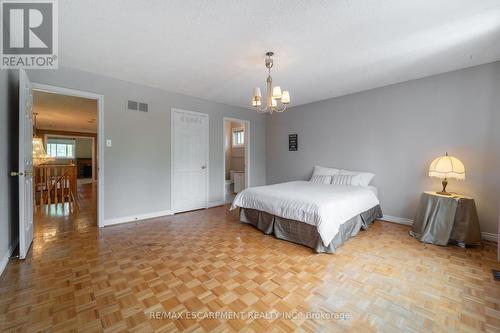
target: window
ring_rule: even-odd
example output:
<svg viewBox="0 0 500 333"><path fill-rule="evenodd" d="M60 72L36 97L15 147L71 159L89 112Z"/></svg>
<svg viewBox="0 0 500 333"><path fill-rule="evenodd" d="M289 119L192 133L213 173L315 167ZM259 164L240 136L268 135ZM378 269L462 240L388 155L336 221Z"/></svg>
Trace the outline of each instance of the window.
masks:
<svg viewBox="0 0 500 333"><path fill-rule="evenodd" d="M51 157L65 159L71 159L75 157L75 140L73 139L57 138L49 137L47 141L47 154Z"/></svg>
<svg viewBox="0 0 500 333"><path fill-rule="evenodd" d="M233 147L243 146L245 142L244 143L245 137L245 133L244 128L235 128L231 131L233 131L232 144Z"/></svg>

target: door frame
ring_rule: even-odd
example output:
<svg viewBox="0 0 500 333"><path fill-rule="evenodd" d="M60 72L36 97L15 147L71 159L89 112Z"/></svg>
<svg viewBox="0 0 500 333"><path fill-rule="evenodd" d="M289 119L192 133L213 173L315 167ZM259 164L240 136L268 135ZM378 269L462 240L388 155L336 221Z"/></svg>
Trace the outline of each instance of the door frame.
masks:
<svg viewBox="0 0 500 333"><path fill-rule="evenodd" d="M174 201L174 195L175 191L174 184L173 180L175 176L175 137L174 133L175 129L175 120L174 113L178 112L198 116L205 117L207 122L206 129L206 174L205 179L206 185L205 204L205 208L208 208L209 202L209 177L210 167L209 163L210 159L210 148L209 139L210 119L209 114L192 111L178 108L171 108L170 118L171 126L171 131L170 135L171 139L170 150L170 169L171 173L170 184L170 209L173 215L178 212L175 208Z"/></svg>
<svg viewBox="0 0 500 333"><path fill-rule="evenodd" d="M105 226L104 215L105 206L104 205L104 178L105 180L104 169L105 162L104 155L105 142L104 131L104 95L98 94L91 92L44 84L32 82L32 89L34 90L63 95L97 100L97 123L98 127L97 130L98 150L97 155L98 165L97 169L98 177L98 181L97 220L97 226L100 228Z"/></svg>
<svg viewBox="0 0 500 333"><path fill-rule="evenodd" d="M92 148L92 182L95 183L96 181L95 174L96 176L97 163L95 147L95 137L87 136L80 136L76 135L76 136L61 134L44 134L44 136L43 141L45 145L47 145L48 139L49 137L58 138L65 138L86 139L91 140ZM76 160L76 156L74 159Z"/></svg>
<svg viewBox="0 0 500 333"><path fill-rule="evenodd" d="M251 156L250 151L250 128L251 122L248 120L241 119L229 117L223 117L222 124L223 129L222 134L223 139L222 150L223 154L222 155L222 176L223 185L222 192L222 201L226 203L225 194L226 167L225 154L225 149L224 145L225 139L225 122L227 121L243 123L245 126L245 141L244 148L245 170L245 188L250 186L250 161Z"/></svg>

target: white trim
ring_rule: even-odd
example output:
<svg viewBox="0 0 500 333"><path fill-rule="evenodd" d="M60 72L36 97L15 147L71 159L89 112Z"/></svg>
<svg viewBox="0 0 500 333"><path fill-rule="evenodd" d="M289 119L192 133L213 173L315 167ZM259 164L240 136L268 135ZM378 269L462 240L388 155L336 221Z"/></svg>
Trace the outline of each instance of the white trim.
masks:
<svg viewBox="0 0 500 333"><path fill-rule="evenodd" d="M185 113L197 116L206 117L206 154L205 158L206 168L206 184L205 207L203 208L208 208L209 200L208 202L209 194L209 183L210 167L209 165L210 155L209 151L210 147L210 138L209 134L210 130L210 119L209 114L181 109L177 108L171 108L170 118L171 126L171 134L170 157L170 167L171 171L170 186L170 209L174 214L182 211L177 211L174 206L174 184L173 180L175 176L175 172L174 168L175 164L175 153L174 155L175 147L175 141L174 136L175 124L174 119L175 121L174 113L176 112Z"/></svg>
<svg viewBox="0 0 500 333"><path fill-rule="evenodd" d="M49 85L32 82L32 89L45 92L97 100L97 118L98 127L97 131L98 147L97 157L98 165L97 171L98 175L98 188L97 221L98 227L102 227L105 226L104 213L105 208L104 203L104 171L105 161L104 154L105 144L104 121L104 95L94 93L85 91Z"/></svg>
<svg viewBox="0 0 500 333"><path fill-rule="evenodd" d="M0 277L7 265L11 256L13 253L19 242L19 240L16 240L7 250L5 254L0 262Z"/></svg>
<svg viewBox="0 0 500 333"><path fill-rule="evenodd" d="M411 224L412 226L414 221L411 219L387 215L383 215L383 217L379 219L384 221L394 223L411 226Z"/></svg>
<svg viewBox="0 0 500 333"><path fill-rule="evenodd" d="M175 215L174 208L174 191L173 187L174 179L174 133L175 126L174 121L174 108L171 108L170 117L171 126L170 141L170 168L171 172L170 183L170 209Z"/></svg>
<svg viewBox="0 0 500 333"><path fill-rule="evenodd" d="M70 96L78 97L97 100L103 96L103 95L91 92L62 87L32 82L33 89L36 90L48 93L59 94Z"/></svg>
<svg viewBox="0 0 500 333"><path fill-rule="evenodd" d="M222 200L220 201L213 201L208 203L208 208L210 208L226 205L227 203L226 201Z"/></svg>
<svg viewBox="0 0 500 333"><path fill-rule="evenodd" d="M105 226L109 226L119 224L138 221L155 218L165 216L170 216L175 214L170 210L166 210L168 211L162 211L144 214L133 215L129 216L114 218L105 220Z"/></svg>
<svg viewBox="0 0 500 333"><path fill-rule="evenodd" d="M251 157L250 150L250 135L251 131L250 127L251 123L249 120L246 120L229 117L223 117L222 122L222 133L223 137L222 146L222 182L223 180L222 198L225 203L225 187L226 173L225 152L225 148L224 144L225 138L225 121L232 121L246 124L245 125L245 143L244 145L245 149L244 153L245 165L245 188L250 187L250 161ZM232 137L232 131L231 134Z"/></svg>
<svg viewBox="0 0 500 333"><path fill-rule="evenodd" d="M496 242L498 242L498 234L493 233L481 232L481 238L485 240Z"/></svg>

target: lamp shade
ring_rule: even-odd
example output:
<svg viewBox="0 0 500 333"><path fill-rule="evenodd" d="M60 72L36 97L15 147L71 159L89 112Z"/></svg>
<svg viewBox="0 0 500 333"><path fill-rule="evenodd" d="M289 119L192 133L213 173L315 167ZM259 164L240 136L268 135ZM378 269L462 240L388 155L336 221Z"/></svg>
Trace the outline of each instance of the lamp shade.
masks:
<svg viewBox="0 0 500 333"><path fill-rule="evenodd" d="M282 96L282 94L280 86L277 86L273 88L272 97L275 99L280 99Z"/></svg>
<svg viewBox="0 0 500 333"><path fill-rule="evenodd" d="M260 88L256 87L255 89L254 87L254 97L261 97L261 92Z"/></svg>
<svg viewBox="0 0 500 333"><path fill-rule="evenodd" d="M465 168L463 163L458 159L452 156L447 155L443 156L437 158L433 160L429 168L429 177L448 178L453 178L461 180L465 180Z"/></svg>
<svg viewBox="0 0 500 333"><path fill-rule="evenodd" d="M282 92L281 102L285 104L291 103L290 102L290 97L289 92L285 90L285 91Z"/></svg>

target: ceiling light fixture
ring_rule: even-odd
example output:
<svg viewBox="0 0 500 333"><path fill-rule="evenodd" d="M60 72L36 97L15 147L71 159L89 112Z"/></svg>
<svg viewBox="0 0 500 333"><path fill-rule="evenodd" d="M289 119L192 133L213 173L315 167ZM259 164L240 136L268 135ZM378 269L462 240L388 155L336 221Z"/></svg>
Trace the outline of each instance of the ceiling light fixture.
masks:
<svg viewBox="0 0 500 333"><path fill-rule="evenodd" d="M285 90L281 90L280 86L273 87L272 83L271 70L273 66L273 61L272 56L275 54L272 52L267 52L266 54L265 65L268 69L268 76L266 82L267 86L266 105L262 107L262 95L259 87L255 87L252 101L252 105L258 113L265 113L282 112L286 110L290 101L290 96L289 92ZM278 106L278 100L281 103Z"/></svg>
<svg viewBox="0 0 500 333"><path fill-rule="evenodd" d="M33 165L37 166L48 162L54 160L54 159L47 154L44 147L43 140L39 137L37 135L37 119L38 113L33 113L34 121L34 131L32 140L33 152Z"/></svg>

